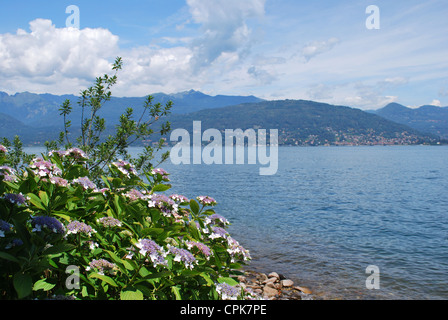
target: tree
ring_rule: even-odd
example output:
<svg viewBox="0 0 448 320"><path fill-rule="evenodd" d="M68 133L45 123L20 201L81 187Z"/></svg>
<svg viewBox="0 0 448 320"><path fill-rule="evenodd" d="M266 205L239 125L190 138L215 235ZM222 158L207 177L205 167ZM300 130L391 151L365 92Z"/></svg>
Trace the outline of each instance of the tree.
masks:
<svg viewBox="0 0 448 320"><path fill-rule="evenodd" d="M70 130L72 123L69 117L72 111L71 101L67 99L61 106L59 110L64 122L64 130L57 141L51 141L44 143L49 151L63 147L67 149L75 147L84 151L88 158L87 168L96 181L99 182L109 163L119 158L131 162L139 172L149 170L153 165L154 152L162 148L165 140L161 138L155 147L148 145L137 158L131 158L128 152L128 147L138 140L148 140L152 134L160 134L163 138L170 130L170 122L162 123L158 131L154 131L151 126L162 117L168 115L172 106L172 101L167 102L164 106L159 103L153 103L153 98L150 94L145 101L140 116L135 121L133 108L129 108L120 116L119 123L116 127L114 133L104 137L106 126L105 119L100 116L99 112L105 103L111 99L111 87L117 83L117 72L122 69L123 62L121 57L117 57L112 67L113 76L106 74L101 77L97 77L94 85L82 91L77 105L82 109L80 123L81 135L72 142ZM162 154L160 163L165 161L169 156L169 151Z"/></svg>

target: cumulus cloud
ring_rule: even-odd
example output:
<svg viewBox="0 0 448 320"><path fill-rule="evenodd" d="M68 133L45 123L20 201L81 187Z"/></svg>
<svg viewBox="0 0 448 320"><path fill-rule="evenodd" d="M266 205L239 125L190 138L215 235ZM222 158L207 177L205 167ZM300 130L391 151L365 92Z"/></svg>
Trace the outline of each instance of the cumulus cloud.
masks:
<svg viewBox="0 0 448 320"><path fill-rule="evenodd" d="M301 52L301 56L303 56L307 62L311 59L318 55L331 50L331 49L341 41L337 38L333 37L325 41L315 41L308 44L302 48Z"/></svg>
<svg viewBox="0 0 448 320"><path fill-rule="evenodd" d="M213 63L222 53L231 52L238 52L241 57L250 52L251 40L251 30L246 23L248 19L263 16L265 0L218 0L214 1L202 0L186 0L189 6L193 21L201 25L202 36L198 37L191 43L191 47L194 52L192 63L194 69L198 70Z"/></svg>
<svg viewBox="0 0 448 320"><path fill-rule="evenodd" d="M58 73L75 77L88 77L93 76L109 68L109 58L117 52L118 37L105 29L96 29L56 28L50 20L38 19L30 22L30 32L20 29L14 34L0 34L0 67L4 76L50 76Z"/></svg>

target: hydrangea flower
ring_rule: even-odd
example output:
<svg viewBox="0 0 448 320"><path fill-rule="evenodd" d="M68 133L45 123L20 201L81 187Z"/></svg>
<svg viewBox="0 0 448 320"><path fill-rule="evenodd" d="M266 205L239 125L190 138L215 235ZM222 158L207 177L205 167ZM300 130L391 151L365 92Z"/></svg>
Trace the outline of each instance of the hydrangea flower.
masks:
<svg viewBox="0 0 448 320"><path fill-rule="evenodd" d="M5 249L10 249L14 247L23 245L23 241L21 239L15 238L16 239L12 239L12 241L5 246Z"/></svg>
<svg viewBox="0 0 448 320"><path fill-rule="evenodd" d="M68 182L67 180L60 177L54 176L50 178L50 182L55 185L63 187L67 187L69 183Z"/></svg>
<svg viewBox="0 0 448 320"><path fill-rule="evenodd" d="M34 158L30 166L31 169L33 169L33 172L37 175L41 177L46 177L50 178L54 176L55 175L60 175L62 174L62 170L60 169L54 164L41 158Z"/></svg>
<svg viewBox="0 0 448 320"><path fill-rule="evenodd" d="M214 239L219 238L227 239L228 235L229 236L228 232L224 229L220 227L212 227L212 232L209 236L210 239Z"/></svg>
<svg viewBox="0 0 448 320"><path fill-rule="evenodd" d="M207 196L198 196L197 199L199 203L205 206L213 206L217 204L216 200L214 198Z"/></svg>
<svg viewBox="0 0 448 320"><path fill-rule="evenodd" d="M88 177L81 177L74 179L73 182L80 185L86 190L90 189L94 190L98 188L97 187Z"/></svg>
<svg viewBox="0 0 448 320"><path fill-rule="evenodd" d="M37 216L32 218L31 223L33 227L32 231L35 232L40 232L44 230L42 229L47 229L57 234L64 234L66 230L64 226L60 221L53 217L45 216Z"/></svg>
<svg viewBox="0 0 448 320"><path fill-rule="evenodd" d="M71 158L80 161L84 161L88 159L88 157L86 153L82 150L78 148L70 148L70 149L63 151L65 150L53 150L48 153L50 157L56 154L60 157L63 158Z"/></svg>
<svg viewBox="0 0 448 320"><path fill-rule="evenodd" d="M5 221L0 219L0 237L5 237L5 233L11 232L13 229L13 225L12 225Z"/></svg>
<svg viewBox="0 0 448 320"><path fill-rule="evenodd" d="M193 269L194 265L192 264L197 264L197 261L195 257L188 250L168 245L168 249L171 254L175 255L174 260L174 261L179 262L183 262L186 268Z"/></svg>
<svg viewBox="0 0 448 320"><path fill-rule="evenodd" d="M233 238L229 236L227 239L228 247L227 251L231 256L231 262L235 262L235 257L241 259L241 258L245 261L250 260L251 258L249 251L239 244L239 242Z"/></svg>
<svg viewBox="0 0 448 320"><path fill-rule="evenodd" d="M161 175L162 180L166 181L170 181L168 177L169 173L163 169L161 168L151 169L151 174L156 175Z"/></svg>
<svg viewBox="0 0 448 320"><path fill-rule="evenodd" d="M157 243L152 240L148 239L142 239L137 243L136 242L135 247L140 248L139 253L150 258L152 262L154 267L159 266L157 265L167 266L168 262L165 258L167 254L162 247L160 247Z"/></svg>
<svg viewBox="0 0 448 320"><path fill-rule="evenodd" d="M116 226L121 227L122 224L121 221L112 217L103 217L98 219L97 218L97 222L101 224L106 227L114 227Z"/></svg>
<svg viewBox="0 0 448 320"><path fill-rule="evenodd" d="M148 203L148 207L153 208L157 208L161 210L163 215L166 216L170 216L175 214L178 210L178 204L177 204L169 197L165 195L161 194L153 194L146 197L149 199Z"/></svg>
<svg viewBox="0 0 448 320"><path fill-rule="evenodd" d="M169 196L172 200L180 203L184 203L189 202L189 199L186 197L182 195L176 194L174 194Z"/></svg>
<svg viewBox="0 0 448 320"><path fill-rule="evenodd" d="M12 168L8 166L0 166L0 177L4 176L3 180L6 181L11 182L15 182L17 181L17 177L15 174L15 170Z"/></svg>
<svg viewBox="0 0 448 320"><path fill-rule="evenodd" d="M187 241L186 244L187 248L192 251L196 249L204 255L207 259L208 260L212 254L212 252L208 246L200 242L192 241Z"/></svg>
<svg viewBox="0 0 448 320"><path fill-rule="evenodd" d="M223 227L230 224L228 220L224 217L218 214L214 214L210 216L208 216L205 218L205 222L206 224L210 224L217 225Z"/></svg>
<svg viewBox="0 0 448 320"><path fill-rule="evenodd" d="M86 271L88 271L92 269L97 269L99 274L104 275L104 271L110 271L116 268L116 265L104 259L99 259L97 260L95 259L90 262L88 268L87 266Z"/></svg>
<svg viewBox="0 0 448 320"><path fill-rule="evenodd" d="M65 156L68 157L78 160L84 161L89 159L89 158L86 153L82 150L78 148L71 148L67 150Z"/></svg>
<svg viewBox="0 0 448 320"><path fill-rule="evenodd" d="M145 197L140 191L135 189L132 189L123 195L128 198L132 201L134 201L140 199L144 199Z"/></svg>
<svg viewBox="0 0 448 320"><path fill-rule="evenodd" d="M237 300L241 293L241 289L237 287L232 286L226 283L221 283L216 285L216 290L223 300Z"/></svg>
<svg viewBox="0 0 448 320"><path fill-rule="evenodd" d="M68 228L67 234L78 234L78 233L86 235L90 237L92 233L96 233L96 231L91 227L85 223L78 221L71 221L67 226L67 230Z"/></svg>
<svg viewBox="0 0 448 320"><path fill-rule="evenodd" d="M4 195L5 200L7 200L12 203L20 206L23 205L27 205L27 200L29 200L29 197L24 196L22 193L17 194L13 193L8 193Z"/></svg>
<svg viewBox="0 0 448 320"><path fill-rule="evenodd" d="M133 165L126 161L120 159L116 162L113 162L112 165L114 166L122 173L128 178L130 178L132 174L133 175L138 175L137 171L136 170Z"/></svg>

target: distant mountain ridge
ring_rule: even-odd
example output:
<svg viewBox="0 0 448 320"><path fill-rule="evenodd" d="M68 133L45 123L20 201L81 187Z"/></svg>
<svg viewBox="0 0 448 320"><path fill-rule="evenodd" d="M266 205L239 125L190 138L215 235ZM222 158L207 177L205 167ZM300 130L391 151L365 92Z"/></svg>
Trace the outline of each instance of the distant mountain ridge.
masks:
<svg viewBox="0 0 448 320"><path fill-rule="evenodd" d="M26 125L33 127L44 127L53 126L60 127L62 124L58 110L62 103L67 99L71 101L73 108L72 119L79 119L80 115L80 108L76 108L76 104L80 97L73 95L65 95L37 94L26 92L10 95L0 91L0 112L7 114L21 121ZM238 104L242 103L259 102L264 100L253 96L231 96L223 95L211 96L195 90L182 92L173 94L157 93L151 94L154 98L154 103L159 102L163 104L169 101L173 101L173 107L171 111L174 114L182 114L201 110ZM101 111L101 116L105 118L107 123L112 124L117 123L119 117L128 107L132 107L136 110L142 107L146 97L112 97L111 100L105 103Z"/></svg>
<svg viewBox="0 0 448 320"><path fill-rule="evenodd" d="M389 120L402 124L407 125L422 132L434 134L444 139L448 139L448 107L441 107L430 105L423 105L416 109L407 107L397 103L391 103L382 108L371 112Z"/></svg>
<svg viewBox="0 0 448 320"><path fill-rule="evenodd" d="M411 127L393 122L377 115L365 112L361 110L344 106L338 106L306 100L279 100L277 101L265 101L205 110L198 112L181 115L170 115L169 120L173 128L184 128L192 134L193 121L201 121L202 131L210 128L219 129L222 133L226 129L267 129L279 129L279 144L288 145L371 145L436 143L438 139L434 136L423 134Z"/></svg>
<svg viewBox="0 0 448 320"><path fill-rule="evenodd" d="M172 94L157 93L152 94L155 103L159 102L163 104L171 100L173 104L172 114L167 118L172 124L172 128L191 128L194 120L202 120L203 130L208 128L227 129L246 129L250 128L279 129L280 144L294 145L359 144L400 144L433 143L437 141L436 135L446 129L446 124L440 123L442 128L435 132L426 130L427 134L423 134L414 126L419 123L438 123L438 109L426 107L421 109L434 111L433 115L427 115L429 120L404 123L388 118L397 117L401 122L403 118L410 120L412 116L406 116L410 109L395 103L379 110L368 112L344 106L337 106L305 100L288 100L268 101L252 96L229 96L221 95L211 96L198 91L191 90ZM71 132L76 137L79 130L80 108L77 108L78 97L71 95L36 94L27 92L10 95L0 91L0 137L13 138L15 134L20 136L26 145L41 144L47 140L56 139L63 126L62 120L58 110L61 104L67 99L71 100L73 111L71 116L72 124ZM113 97L103 107L100 115L106 119L106 127L111 131L121 115L128 107L133 107L137 115L146 97Z"/></svg>

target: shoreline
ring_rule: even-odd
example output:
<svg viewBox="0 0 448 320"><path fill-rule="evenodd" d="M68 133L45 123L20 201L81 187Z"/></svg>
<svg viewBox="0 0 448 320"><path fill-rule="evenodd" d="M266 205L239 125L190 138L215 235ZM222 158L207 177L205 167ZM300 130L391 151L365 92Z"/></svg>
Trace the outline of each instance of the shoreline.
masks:
<svg viewBox="0 0 448 320"><path fill-rule="evenodd" d="M323 300L320 298L315 297L310 289L306 287L298 285L292 280L283 275L276 272L265 273L249 269L243 269L244 274L237 277L241 287L249 289L260 299L269 300Z"/></svg>

